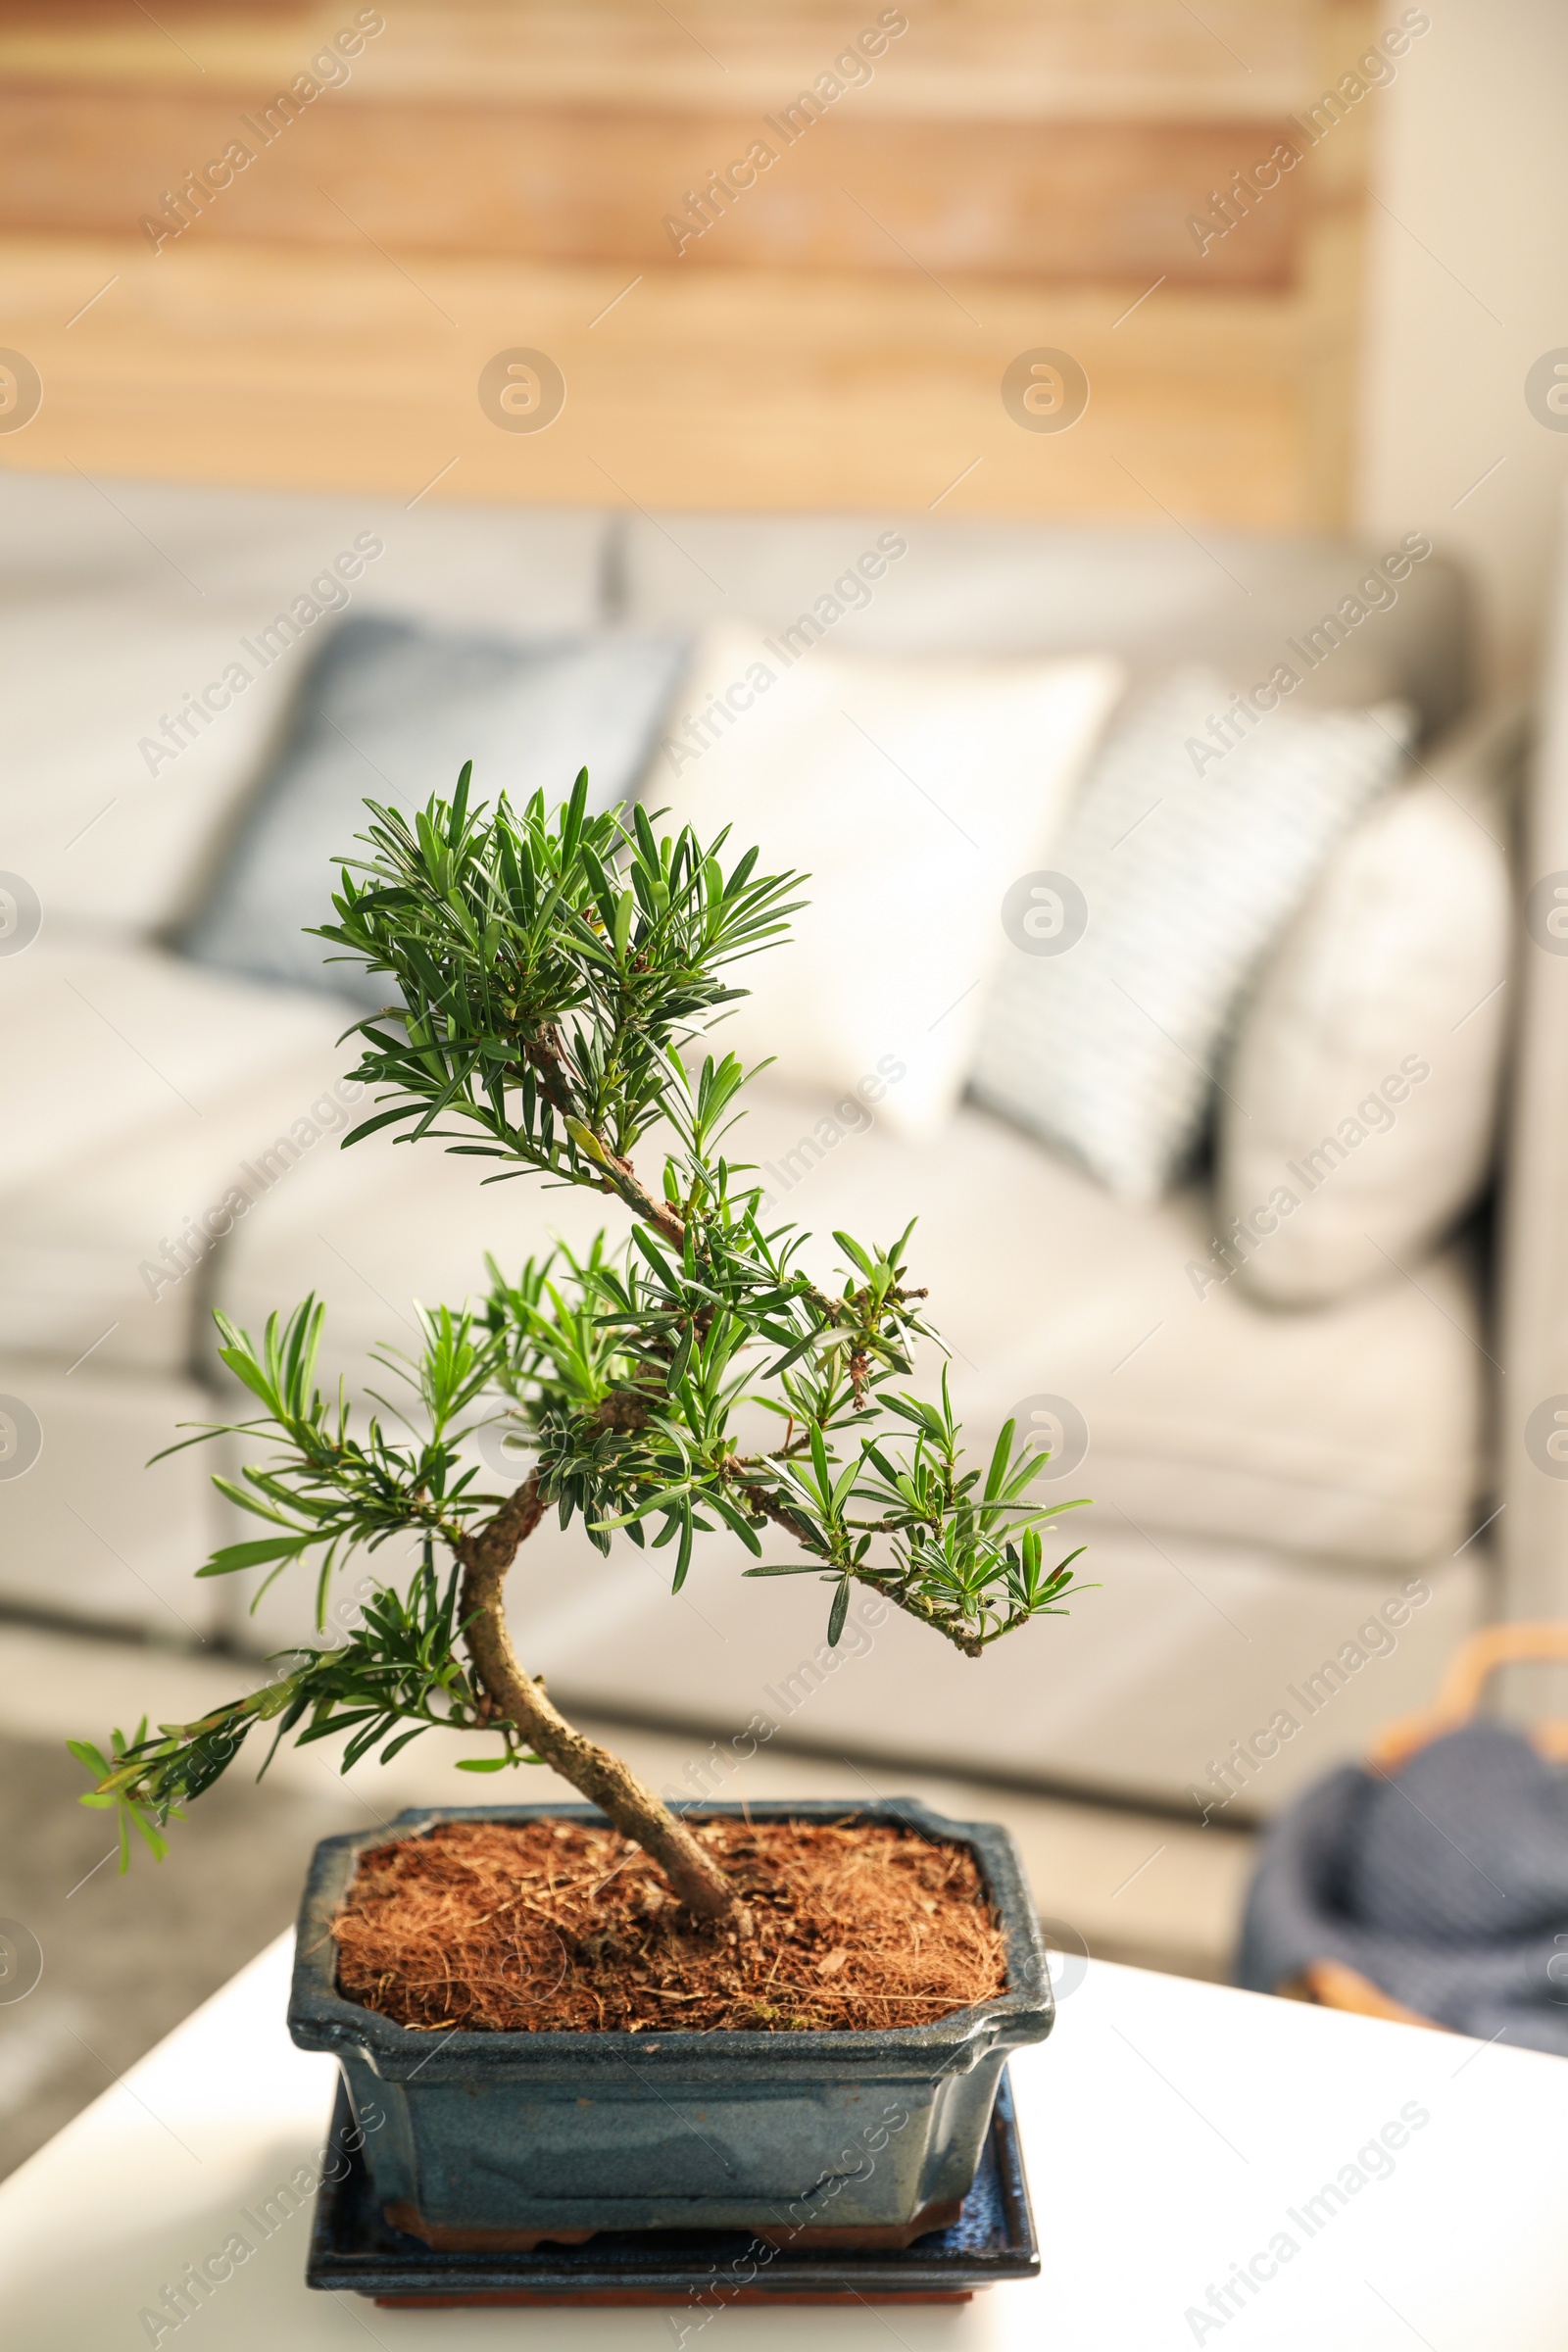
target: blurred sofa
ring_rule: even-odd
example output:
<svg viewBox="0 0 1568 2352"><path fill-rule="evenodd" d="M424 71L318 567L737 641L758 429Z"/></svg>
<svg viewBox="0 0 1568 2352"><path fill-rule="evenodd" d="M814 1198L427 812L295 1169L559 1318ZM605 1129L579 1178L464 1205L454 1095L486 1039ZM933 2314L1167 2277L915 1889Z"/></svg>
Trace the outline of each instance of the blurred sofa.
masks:
<svg viewBox="0 0 1568 2352"><path fill-rule="evenodd" d="M213 1305L253 1326L314 1287L330 1300L328 1366L360 1382L370 1346L412 1338L409 1299L460 1297L480 1282L486 1247L505 1261L598 1221L598 1205L515 1183L476 1198L468 1163L371 1142L343 1154L346 1009L321 994L270 988L189 964L163 943L201 898L299 684L308 632L151 774L139 744L221 677L226 660L366 537L382 550L308 630L323 636L341 608L529 634L630 624L692 632L718 616L787 627L879 527L865 517L673 517L243 494L0 476L3 861L42 912L24 952L0 954L6 1074L0 1148L0 1415L10 1409L26 1472L0 1476L0 1608L265 1651L307 1631L304 1596L276 1586L251 1617L236 1582L196 1584L190 1571L231 1528L203 1447L143 1467L176 1431L214 1415ZM1237 1809L1268 1810L1381 1719L1422 1702L1455 1641L1537 1573L1477 1529L1533 1470L1496 1442L1499 1328L1541 1318L1542 1258L1517 1241L1499 1298L1485 1218L1440 1238L1415 1273L1324 1307L1290 1312L1232 1286L1197 1298L1187 1268L1209 1251L1214 1217L1204 1174L1152 1208L1131 1208L1017 1130L966 1104L936 1143L905 1143L874 1121L806 1170L787 1210L821 1232L921 1222L921 1272L954 1353L955 1394L975 1442L1036 1399L1079 1426L1094 1592L972 1665L906 1624L858 1619L829 1657L814 1583L743 1586L719 1542L674 1601L659 1560L618 1545L609 1561L543 1529L513 1576L517 1639L564 1701L701 1729L693 1792L722 1782L725 1755L757 1721L880 1777L908 1761L1192 1805L1226 1760L1349 1643L1360 1656L1268 1767L1236 1775ZM909 555L835 631L836 645L895 654L1116 651L1135 679L1193 656L1243 683L1334 599L1363 554L1347 542L1258 541L942 521L901 521ZM1494 834L1514 824L1519 726L1473 706L1465 583L1440 553L1324 672L1325 691L1349 706L1396 696L1416 712L1422 768ZM1562 1159L1550 1086L1515 1093L1502 1195L1525 1168L1538 1228ZM222 1198L240 1164L260 1180L253 1210L154 1297L140 1269ZM782 1164L826 1106L762 1081L754 1091L751 1154Z"/></svg>

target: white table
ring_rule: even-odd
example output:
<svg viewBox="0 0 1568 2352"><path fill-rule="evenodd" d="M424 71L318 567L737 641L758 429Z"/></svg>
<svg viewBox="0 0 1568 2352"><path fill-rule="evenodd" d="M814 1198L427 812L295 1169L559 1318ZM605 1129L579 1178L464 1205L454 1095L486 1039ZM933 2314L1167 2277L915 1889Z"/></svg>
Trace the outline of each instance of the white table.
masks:
<svg viewBox="0 0 1568 2352"><path fill-rule="evenodd" d="M688 2350L870 2347L948 2352L1176 2352L1195 2343L1263 2352L1561 2352L1568 2339L1568 2066L1562 2061L1094 1962L1067 1994L1052 2041L1013 2064L1045 2270L1039 2282L994 2289L963 2306L873 2310L728 2308L687 2340ZM334 2082L331 2059L295 2051L282 2025L291 1941L285 1936L261 1956L0 2187L0 2340L9 2352L131 2352L157 2333L141 2317L187 2265L213 2255L255 2203L321 2145ZM584 2352L676 2352L678 2328L664 2310L402 2311L305 2289L306 2213L284 2224L182 2327L155 2340L216 2352L367 2352L368 2343L416 2352L520 2344ZM1301 2209L1405 2108L1428 2116L1392 2158L1392 2171L1311 2213ZM1261 2280L1220 2319L1206 2297L1250 2262ZM1298 2247L1273 2273L1269 2246L1283 2230Z"/></svg>

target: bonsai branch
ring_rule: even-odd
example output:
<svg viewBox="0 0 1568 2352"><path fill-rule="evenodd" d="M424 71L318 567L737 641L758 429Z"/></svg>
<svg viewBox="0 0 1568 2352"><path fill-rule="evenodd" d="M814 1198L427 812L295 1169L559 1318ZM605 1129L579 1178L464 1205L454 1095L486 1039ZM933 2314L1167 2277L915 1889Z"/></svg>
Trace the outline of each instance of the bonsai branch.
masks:
<svg viewBox="0 0 1568 2352"><path fill-rule="evenodd" d="M832 1565L831 1554L808 1524L774 1493L760 1481L740 1475L735 1481L753 1507L790 1536L804 1548L822 1558L825 1565Z"/></svg>
<svg viewBox="0 0 1568 2352"><path fill-rule="evenodd" d="M530 1477L481 1530L461 1537L455 1546L464 1572L461 1608L466 1645L479 1683L495 1708L512 1722L531 1747L658 1863L684 1903L701 1917L744 1926L746 1914L736 1887L684 1824L614 1756L573 1729L516 1658L505 1615L502 1588L517 1549L538 1525L545 1507L536 1477Z"/></svg>
<svg viewBox="0 0 1568 2352"><path fill-rule="evenodd" d="M678 1250L684 1243L685 1226L669 1203L656 1200L643 1185L629 1159L620 1155L576 1106L565 1075L566 1059L557 1031L552 1026L523 1046L524 1058L534 1073L540 1092L563 1120L578 1149L600 1172L599 1180L604 1190L619 1197L634 1212L659 1230Z"/></svg>

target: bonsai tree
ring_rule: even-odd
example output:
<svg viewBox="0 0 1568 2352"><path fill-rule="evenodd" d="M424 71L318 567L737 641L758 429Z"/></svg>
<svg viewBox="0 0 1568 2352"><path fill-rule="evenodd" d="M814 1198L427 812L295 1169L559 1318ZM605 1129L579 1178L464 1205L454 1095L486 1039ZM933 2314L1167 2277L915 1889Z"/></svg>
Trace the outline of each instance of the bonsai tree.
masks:
<svg viewBox="0 0 1568 2352"><path fill-rule="evenodd" d="M316 934L390 984L388 1004L348 1031L363 1043L356 1074L379 1102L344 1147L382 1129L495 1162L491 1183L527 1174L614 1196L631 1214L626 1243L556 1251L493 1278L479 1301L419 1309L422 1346L375 1358L403 1395L364 1420L315 1380L324 1308L311 1297L255 1340L219 1313L221 1359L261 1409L244 1420L201 1426L185 1446L227 1432L259 1445L264 1459L215 1484L267 1531L216 1551L199 1576L314 1566L319 1630L335 1572L352 1554L415 1541L419 1562L407 1585L375 1581L359 1624L345 1640L283 1654L268 1684L193 1722L74 1750L97 1781L82 1802L118 1810L123 1869L132 1826L161 1859L165 1826L220 1777L257 1725L307 1742L348 1733L344 1769L376 1747L384 1761L431 1727L493 1733L495 1754L463 1760L473 1772L545 1761L649 1853L693 1914L737 1925L737 1890L690 1829L612 1754L575 1730L514 1651L503 1592L518 1550L550 1509L607 1552L613 1531L670 1552L672 1591L685 1583L698 1535L728 1528L756 1558L748 1576L817 1575L829 1589L827 1640L838 1642L855 1583L867 1586L971 1657L1039 1615L1057 1613L1079 1553L1047 1567L1041 1528L1073 1504L1034 1507L1025 1493L1047 1457L1004 1427L985 1467L964 1466L944 1371L935 1399L906 1391L913 1343L930 1334L905 1260L911 1228L883 1247L837 1232L838 1287L803 1263L810 1236L766 1221L763 1187L724 1144L748 1071L704 1048L705 1027L740 994L722 976L785 935L799 874L759 875L756 849L724 867L725 833L704 848L689 829L660 836L642 807L589 816L585 770L564 808L470 808L467 766L450 803L435 799L412 819L371 802L370 857L343 864L333 920ZM525 1441L533 1466L513 1493L487 1491L470 1441L499 1421ZM742 1404L765 1408L775 1442L747 1451L733 1433Z"/></svg>

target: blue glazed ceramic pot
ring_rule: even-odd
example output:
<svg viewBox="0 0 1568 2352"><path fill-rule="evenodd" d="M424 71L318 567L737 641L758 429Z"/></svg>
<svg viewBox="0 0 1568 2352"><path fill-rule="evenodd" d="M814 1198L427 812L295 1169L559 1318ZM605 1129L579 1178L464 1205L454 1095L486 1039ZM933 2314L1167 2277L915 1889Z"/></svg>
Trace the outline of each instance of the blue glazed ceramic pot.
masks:
<svg viewBox="0 0 1568 2352"><path fill-rule="evenodd" d="M296 2044L339 2057L376 2198L392 2223L432 2245L461 2250L516 2248L601 2230L740 2228L815 2243L869 2231L888 2244L949 2221L973 2181L1007 2052L1048 2034L1054 2013L1043 1942L1011 1836L998 1825L949 1821L910 1799L854 1806L816 1801L751 1803L751 1820L852 1821L898 1827L971 1850L1005 1938L1007 1990L930 2025L853 2032L431 2032L411 2030L339 1994L331 1929L362 1852L389 1842L385 1828L324 1840L316 1850L300 1917L288 2024ZM450 1820L602 1822L595 1807L545 1805L408 1810L389 1827L401 1838ZM694 1807L691 1818L739 1817L739 1805Z"/></svg>

